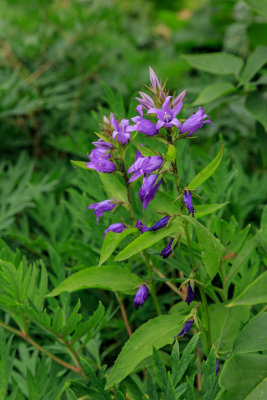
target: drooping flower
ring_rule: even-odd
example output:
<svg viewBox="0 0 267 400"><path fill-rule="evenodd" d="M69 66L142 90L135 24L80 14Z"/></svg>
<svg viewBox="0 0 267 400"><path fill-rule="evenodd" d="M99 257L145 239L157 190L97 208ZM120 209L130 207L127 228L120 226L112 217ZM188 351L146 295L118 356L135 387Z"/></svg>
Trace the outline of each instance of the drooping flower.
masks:
<svg viewBox="0 0 267 400"><path fill-rule="evenodd" d="M187 296L185 300L185 301L188 305L189 307L190 303L194 300L194 292L190 284L190 283L189 281L187 288Z"/></svg>
<svg viewBox="0 0 267 400"><path fill-rule="evenodd" d="M181 331L175 336L174 337L174 338L182 336L188 334L191 329L193 324L193 320L188 320L185 324Z"/></svg>
<svg viewBox="0 0 267 400"><path fill-rule="evenodd" d="M160 254L163 258L164 259L168 258L169 256L172 252L172 244L174 239L172 238L167 246L162 250Z"/></svg>
<svg viewBox="0 0 267 400"><path fill-rule="evenodd" d="M142 105L138 105L136 109L139 114L140 115L133 118L132 117L132 121L136 123L135 124L134 126L137 131L144 134L148 136L154 136L158 134L159 132L160 131L156 128L156 124L147 119L143 118L143 110Z"/></svg>
<svg viewBox="0 0 267 400"><path fill-rule="evenodd" d="M134 301L135 308L138 309L140 305L141 306L143 305L149 294L149 291L147 285L143 285L141 286L140 286L135 296Z"/></svg>
<svg viewBox="0 0 267 400"><path fill-rule="evenodd" d="M149 202L153 200L157 191L159 187L162 182L162 180L161 180L156 184L157 178L158 180L158 175L149 175L148 177L144 177L143 179L143 183L139 191L139 196L143 205L143 212L147 206L148 206Z"/></svg>
<svg viewBox="0 0 267 400"><path fill-rule="evenodd" d="M195 210L193 206L192 199L192 195L190 191L189 190L185 190L184 193L183 198L185 203L188 210L188 215L192 214L192 217L194 217L194 214Z"/></svg>
<svg viewBox="0 0 267 400"><path fill-rule="evenodd" d="M148 229L149 231L149 228L139 220L137 220L136 227L141 233L143 233L147 231Z"/></svg>
<svg viewBox="0 0 267 400"><path fill-rule="evenodd" d="M181 125L181 124L179 120L175 118L176 116L180 111L183 105L183 101L181 99L172 109L170 103L171 96L168 96L164 102L162 108L163 109L151 108L147 112L148 114L152 113L157 115L158 121L155 128L159 129L163 127L166 128L170 128L174 126L175 126L180 129Z"/></svg>
<svg viewBox="0 0 267 400"><path fill-rule="evenodd" d="M218 374L219 370L219 359L216 358L216 376Z"/></svg>
<svg viewBox="0 0 267 400"><path fill-rule="evenodd" d="M111 120L111 125L113 126L114 130L112 136L115 141L116 137L118 141L124 145L126 145L130 139L130 135L133 130L135 130L135 126L129 126L129 120L125 119L121 119L120 123L115 119L114 115L112 115Z"/></svg>
<svg viewBox="0 0 267 400"><path fill-rule="evenodd" d="M202 107L199 107L199 110L187 119L182 125L180 129L180 134L182 134L188 132L187 136L189 136L202 127L205 123L210 123L213 127L213 123L209 119L205 120L204 120L206 117L209 118L207 114L206 115Z"/></svg>
<svg viewBox="0 0 267 400"><path fill-rule="evenodd" d="M128 174L133 173L132 177L129 179L129 183L137 179L141 176L145 174L147 175L151 173L160 168L163 162L163 159L159 156L155 156L145 157L141 154L139 150L137 150L136 157L136 159L132 166L128 169Z"/></svg>
<svg viewBox="0 0 267 400"><path fill-rule="evenodd" d="M138 98L138 96L136 99L140 104L141 105L147 110L155 106L154 103L153 99L148 95L145 93L140 91L139 93L141 97L142 98Z"/></svg>
<svg viewBox="0 0 267 400"><path fill-rule="evenodd" d="M167 225L168 221L169 223L170 216L166 215L168 216L164 216L162 219L161 218L158 222L148 229L150 231L156 231L162 228Z"/></svg>
<svg viewBox="0 0 267 400"><path fill-rule="evenodd" d="M92 150L92 151L88 156L90 160L90 162L86 163L86 168L90 168L102 173L109 173L113 172L117 169L116 168L115 164L111 161L108 159L112 156L107 151L107 149L99 147L97 148Z"/></svg>
<svg viewBox="0 0 267 400"><path fill-rule="evenodd" d="M103 216L103 212L105 212L113 210L116 206L117 204L113 202L116 202L116 200L112 199L108 199L98 203L92 204L87 208L90 209L94 209L94 213L97 217L97 225L99 222L99 218Z"/></svg>
<svg viewBox="0 0 267 400"><path fill-rule="evenodd" d="M108 233L107 232L111 231L117 233L121 233L125 228L126 230L126 226L122 223L113 223L115 224L111 224L105 231L104 236Z"/></svg>

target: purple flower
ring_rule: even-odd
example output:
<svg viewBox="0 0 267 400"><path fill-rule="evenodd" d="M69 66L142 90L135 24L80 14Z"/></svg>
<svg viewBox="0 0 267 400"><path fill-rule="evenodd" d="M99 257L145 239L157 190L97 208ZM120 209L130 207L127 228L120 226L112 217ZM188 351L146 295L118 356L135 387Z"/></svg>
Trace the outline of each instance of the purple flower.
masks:
<svg viewBox="0 0 267 400"><path fill-rule="evenodd" d="M149 175L148 177L144 177L143 179L143 183L139 191L139 196L143 205L143 212L147 206L148 206L149 202L153 200L157 191L159 187L162 182L162 180L161 180L156 184L155 184L158 178L158 175Z"/></svg>
<svg viewBox="0 0 267 400"><path fill-rule="evenodd" d="M137 220L136 227L141 233L143 233L147 231L148 229L149 231L149 228L139 220Z"/></svg>
<svg viewBox="0 0 267 400"><path fill-rule="evenodd" d="M129 126L129 120L125 119L121 119L120 124L115 118L113 114L112 113L111 120L111 125L113 126L114 130L112 136L114 140L117 136L117 140L124 145L126 145L130 139L130 133L136 128L133 126Z"/></svg>
<svg viewBox="0 0 267 400"><path fill-rule="evenodd" d="M152 67L149 66L149 70L151 86L156 93L157 89L160 91L162 90L162 87L157 77L157 76L152 68Z"/></svg>
<svg viewBox="0 0 267 400"><path fill-rule="evenodd" d="M138 98L138 96L136 99L140 104L141 105L147 110L153 107L154 107L154 102L152 98L150 96L143 92L139 92L139 93L141 97L142 98Z"/></svg>
<svg viewBox="0 0 267 400"><path fill-rule="evenodd" d="M172 252L172 244L174 239L172 238L167 246L162 250L160 254L163 258L164 259L168 258L169 256Z"/></svg>
<svg viewBox="0 0 267 400"><path fill-rule="evenodd" d="M108 233L106 232L113 231L111 232L121 233L125 228L126 230L126 226L122 223L115 223L111 225L105 230L104 236Z"/></svg>
<svg viewBox="0 0 267 400"><path fill-rule="evenodd" d="M117 204L113 202L116 202L116 200L112 199L108 199L98 203L92 204L87 208L90 209L94 209L94 213L97 217L97 225L99 222L99 218L103 216L103 212L110 211L114 209L114 206L115 208Z"/></svg>
<svg viewBox="0 0 267 400"><path fill-rule="evenodd" d="M136 123L134 126L135 126L135 130L136 130L139 132L149 136L154 136L158 134L159 132L154 123L147 119L143 118L143 110L142 105L138 105L136 109L139 114L140 115L133 118L132 117L132 121Z"/></svg>
<svg viewBox="0 0 267 400"><path fill-rule="evenodd" d="M113 145L111 143L105 142L101 139L99 139L95 142L92 142L92 144L96 146L98 148L105 149L106 152L108 149L112 149L113 147Z"/></svg>
<svg viewBox="0 0 267 400"><path fill-rule="evenodd" d="M135 308L137 309L140 308L138 307L143 305L149 294L149 291L147 286L145 285L141 285L143 286L140 286L135 296L134 301Z"/></svg>
<svg viewBox="0 0 267 400"><path fill-rule="evenodd" d="M204 120L207 116L209 118L207 114L206 115L202 107L199 107L199 110L186 120L182 125L180 129L180 134L182 134L188 132L187 136L188 136L192 135L195 131L202 127L205 123L210 123L213 127L213 123L208 119L204 121Z"/></svg>
<svg viewBox="0 0 267 400"><path fill-rule="evenodd" d="M188 320L185 324L184 326L180 332L180 333L175 336L174 337L174 338L188 334L191 329L193 324L193 320Z"/></svg>
<svg viewBox="0 0 267 400"><path fill-rule="evenodd" d="M168 222L170 218L171 217L167 215L167 216L164 217L158 221L158 222L148 229L150 231L156 231L162 228L167 225Z"/></svg>
<svg viewBox="0 0 267 400"><path fill-rule="evenodd" d="M90 160L90 162L86 163L86 167L89 168L93 169L99 172L105 173L109 173L113 172L117 169L116 168L115 164L111 161L109 160L111 156L109 152L108 154L107 148L103 147L103 143L107 143L102 141L101 145L98 141L93 143L98 143L98 147L97 148L92 150L90 154L88 154L88 156Z"/></svg>
<svg viewBox="0 0 267 400"><path fill-rule="evenodd" d="M218 374L219 370L219 359L216 358L216 376Z"/></svg>
<svg viewBox="0 0 267 400"><path fill-rule="evenodd" d="M185 301L188 305L189 307L190 303L194 300L194 292L190 284L190 283L189 281L187 288L187 296L185 300Z"/></svg>
<svg viewBox="0 0 267 400"><path fill-rule="evenodd" d="M163 159L159 156L143 157L139 150L137 150L136 156L136 160L133 164L129 169L128 172L129 174L133 172L133 176L129 179L129 183L137 179L141 176L145 174L147 175L151 173L160 168L163 162Z"/></svg>
<svg viewBox="0 0 267 400"><path fill-rule="evenodd" d="M183 102L185 96L187 92L187 90L185 90L179 94L176 98L174 98L171 105L173 108L181 102Z"/></svg>
<svg viewBox="0 0 267 400"><path fill-rule="evenodd" d="M166 128L170 128L173 126L175 126L179 128L181 127L181 123L175 118L176 116L180 111L183 105L183 101L181 99L171 110L170 102L171 96L168 96L164 102L162 108L163 109L151 108L149 109L147 113L152 113L157 115L158 119L158 121L155 128L159 129L163 127Z"/></svg>
<svg viewBox="0 0 267 400"><path fill-rule="evenodd" d="M190 191L189 190L185 190L184 193L183 198L185 203L188 210L188 214L189 216L192 212L192 217L194 217L194 214L195 210L193 206L192 199L192 195Z"/></svg>

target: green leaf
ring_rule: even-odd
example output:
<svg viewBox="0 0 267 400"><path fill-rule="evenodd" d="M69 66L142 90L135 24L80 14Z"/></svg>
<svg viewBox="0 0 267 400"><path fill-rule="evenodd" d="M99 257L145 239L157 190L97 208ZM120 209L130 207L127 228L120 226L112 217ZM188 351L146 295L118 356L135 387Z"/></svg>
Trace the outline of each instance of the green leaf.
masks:
<svg viewBox="0 0 267 400"><path fill-rule="evenodd" d="M253 354L234 354L224 365L219 381L221 387L225 389L225 393L224 391L219 400L254 400L265 399L267 394L267 389L266 385L267 379L267 355Z"/></svg>
<svg viewBox="0 0 267 400"><path fill-rule="evenodd" d="M267 46L258 46L254 51L248 58L247 62L241 75L241 81L245 83L250 81L255 75L264 65L267 61Z"/></svg>
<svg viewBox="0 0 267 400"><path fill-rule="evenodd" d="M241 308L235 309L230 309L221 304L215 304L210 306L209 305L209 309L211 332L211 336L212 342L215 346L218 352L224 353L228 352L232 350L234 340L236 339L239 334L242 327L249 317L249 313L250 307L245 306Z"/></svg>
<svg viewBox="0 0 267 400"><path fill-rule="evenodd" d="M128 377L123 381L123 383L126 387L126 391L131 400L147 400L147 398L146 397L137 384L132 378Z"/></svg>
<svg viewBox="0 0 267 400"><path fill-rule="evenodd" d="M264 126L266 132L267 130L267 107L266 94L265 94L258 91L250 94L247 98L245 104L246 109L247 109L252 116Z"/></svg>
<svg viewBox="0 0 267 400"><path fill-rule="evenodd" d="M192 106L198 105L202 105L207 104L235 90L235 88L231 83L227 82L218 82L211 85L205 87L199 94L197 98L193 103Z"/></svg>
<svg viewBox="0 0 267 400"><path fill-rule="evenodd" d="M171 344L174 340L174 336L181 330L183 325L181 321L183 317L178 314L172 315L165 315L154 318L141 325L133 334L125 344L114 365L110 373L107 384L107 388L111 387L114 383L118 383L131 373L138 364L147 357L151 355L153 351L153 345L157 350L167 344Z"/></svg>
<svg viewBox="0 0 267 400"><path fill-rule="evenodd" d="M267 285L267 270L266 272L262 274L255 280L249 285L246 288L243 292L230 303L226 306L229 307L239 306L246 305L252 305L266 303L267 301L267 293L266 289Z"/></svg>
<svg viewBox="0 0 267 400"><path fill-rule="evenodd" d="M132 242L125 248L119 253L115 259L115 261L122 261L129 258L143 250L147 248L152 246L159 241L168 236L172 236L182 230L181 224L181 220L179 217L175 217L171 222L168 227L159 230L155 232L152 231L146 232L140 235Z"/></svg>
<svg viewBox="0 0 267 400"><path fill-rule="evenodd" d="M154 378L151 373L149 367L147 370L147 390L149 398L149 400L158 400L158 398L156 386Z"/></svg>
<svg viewBox="0 0 267 400"><path fill-rule="evenodd" d="M189 184L188 187L189 191L197 188L211 176L215 171L219 165L221 161L223 154L223 146L216 156L200 173L195 176Z"/></svg>
<svg viewBox="0 0 267 400"><path fill-rule="evenodd" d="M243 329L238 337L234 343L234 347L233 351L236 353L245 353L261 351L267 350L267 312L262 314L258 315L249 321Z"/></svg>
<svg viewBox="0 0 267 400"><path fill-rule="evenodd" d="M167 372L165 366L159 353L155 347L153 347L153 365L155 377L159 387L163 392L166 388L167 384Z"/></svg>
<svg viewBox="0 0 267 400"><path fill-rule="evenodd" d="M166 395L166 399L171 400L176 400L176 397L172 380L172 376L170 375L170 371L168 374L167 382Z"/></svg>
<svg viewBox="0 0 267 400"><path fill-rule="evenodd" d="M167 153L166 153L164 157L166 160L171 162L175 160L176 154L176 149L174 145L169 144Z"/></svg>
<svg viewBox="0 0 267 400"><path fill-rule="evenodd" d="M243 60L236 56L229 54L221 52L214 53L191 55L183 55L182 57L192 66L197 69L216 74L221 75L227 75L229 74L238 75L243 65Z"/></svg>
<svg viewBox="0 0 267 400"><path fill-rule="evenodd" d="M68 400L78 400L78 399L73 391L68 387L66 387L66 391L67 397Z"/></svg>
<svg viewBox="0 0 267 400"><path fill-rule="evenodd" d="M216 376L216 353L214 347L212 347L209 354L207 361L202 363L202 374L201 391L202 395L201 400L206 400L215 399L217 394L219 390L218 380Z"/></svg>
<svg viewBox="0 0 267 400"><path fill-rule="evenodd" d="M220 241L216 238L201 224L195 219L189 216L184 215L183 218L184 218L195 227L201 252L201 257L204 265L211 279L213 279L218 271L221 259L225 250L224 246L222 245Z"/></svg>
<svg viewBox="0 0 267 400"><path fill-rule="evenodd" d="M136 228L129 228L124 230L124 231L120 233L116 233L111 231L107 232L107 233L104 239L102 247L101 252L99 263L99 266L105 262L108 259L118 246L121 241L127 236L131 234L138 233L140 231Z"/></svg>
<svg viewBox="0 0 267 400"><path fill-rule="evenodd" d="M267 0L245 0L245 1L252 9L265 16L266 18L267 16Z"/></svg>
<svg viewBox="0 0 267 400"><path fill-rule="evenodd" d="M154 156L158 156L160 154L156 152L149 148L144 146L139 145L137 146L142 155L146 157Z"/></svg>
<svg viewBox="0 0 267 400"><path fill-rule="evenodd" d="M128 201L126 188L124 184L114 175L102 173L99 173L99 176L102 183L106 192L110 199L114 199L127 203Z"/></svg>
<svg viewBox="0 0 267 400"><path fill-rule="evenodd" d="M192 361L195 357L192 353L195 349L197 345L199 338L199 334L195 334L191 339L185 348L182 354L182 356L178 363L175 367L173 371L173 378L174 386L176 387L179 383L180 381L183 377L187 369Z"/></svg>
<svg viewBox="0 0 267 400"><path fill-rule="evenodd" d="M208 204L194 205L195 211L195 218L197 219L209 214L213 213L220 209L226 205L230 203L229 202L228 200L227 202L219 204Z"/></svg>
<svg viewBox="0 0 267 400"><path fill-rule="evenodd" d="M87 168L85 162L81 161L78 161L70 160L71 164L75 167L82 168L87 170L90 171L90 168Z"/></svg>
<svg viewBox="0 0 267 400"><path fill-rule="evenodd" d="M129 272L125 269L115 266L103 266L101 267L95 267L87 268L75 273L65 280L48 295L48 297L53 297L65 292L71 292L84 289L93 288L106 289L104 290L116 291L131 295L135 293L136 287L143 282L138 276Z"/></svg>

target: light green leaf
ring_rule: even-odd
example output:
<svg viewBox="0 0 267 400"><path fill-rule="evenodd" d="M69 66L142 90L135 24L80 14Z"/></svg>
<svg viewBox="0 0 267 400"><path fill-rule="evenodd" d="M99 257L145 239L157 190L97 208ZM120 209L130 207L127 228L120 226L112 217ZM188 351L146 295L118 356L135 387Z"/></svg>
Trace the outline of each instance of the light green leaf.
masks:
<svg viewBox="0 0 267 400"><path fill-rule="evenodd" d="M223 353L227 352L232 351L233 343L236 338L239 334L242 327L249 317L249 313L250 307L246 306L236 309L230 309L221 304L215 304L210 306L209 305L209 309L211 332L211 339L215 346L218 352Z"/></svg>
<svg viewBox="0 0 267 400"><path fill-rule="evenodd" d="M142 155L146 157L154 156L158 156L159 154L151 149L147 147L139 145L140 146L137 146Z"/></svg>
<svg viewBox="0 0 267 400"><path fill-rule="evenodd" d="M264 126L266 132L267 130L267 104L266 93L256 92L252 92L247 98L245 104L246 109L247 109L252 116Z"/></svg>
<svg viewBox="0 0 267 400"><path fill-rule="evenodd" d="M199 94L197 98L193 103L192 106L198 105L202 105L207 104L235 90L235 88L231 83L227 82L218 82L204 88Z"/></svg>
<svg viewBox="0 0 267 400"><path fill-rule="evenodd" d="M265 16L266 18L267 16L267 0L245 0L245 1L252 9Z"/></svg>
<svg viewBox="0 0 267 400"><path fill-rule="evenodd" d="M267 355L255 354L234 354L224 365L219 381L221 387L225 389L225 392L220 396L220 400L254 400L265 399L267 394L266 390L267 362ZM261 387L260 397L258 396L259 392L257 388Z"/></svg>
<svg viewBox="0 0 267 400"><path fill-rule="evenodd" d="M224 203L218 204L208 204L194 205L195 210L196 210L195 214L195 218L197 219L209 214L213 213L220 209L229 203L229 201Z"/></svg>
<svg viewBox="0 0 267 400"><path fill-rule="evenodd" d="M166 160L171 162L175 160L176 154L176 150L175 146L170 144L168 147L168 150L164 157Z"/></svg>
<svg viewBox="0 0 267 400"><path fill-rule="evenodd" d="M194 177L190 183L189 182L188 189L191 190L195 189L198 187L210 177L215 171L219 165L221 161L223 154L223 145L221 149L219 152L213 160L199 173Z"/></svg>
<svg viewBox="0 0 267 400"><path fill-rule="evenodd" d="M102 183L106 192L110 199L114 199L127 203L128 201L127 197L127 193L125 185L114 175L102 173L99 173L99 176Z"/></svg>
<svg viewBox="0 0 267 400"><path fill-rule="evenodd" d="M204 266L212 280L218 271L221 259L225 250L224 246L222 245L220 241L211 234L203 225L199 223L196 219L189 216L182 216L195 227L201 252L201 256Z"/></svg>
<svg viewBox="0 0 267 400"><path fill-rule="evenodd" d="M86 163L82 161L77 161L71 160L71 164L75 167L82 168L87 170L90 171L90 170L91 169L86 167Z"/></svg>
<svg viewBox="0 0 267 400"><path fill-rule="evenodd" d="M165 345L173 343L175 335L182 329L183 323L181 323L182 318L178 313L173 315L165 315L154 318L141 325L133 334L126 343L114 364L107 381L107 388L111 387L114 383L118 383L131 373L140 362L152 354L154 346L158 350Z"/></svg>
<svg viewBox="0 0 267 400"><path fill-rule="evenodd" d="M226 306L230 307L246 305L252 305L266 303L267 301L267 289L266 291L267 283L267 271L262 274L255 280L249 285L246 288L243 292L230 303Z"/></svg>
<svg viewBox="0 0 267 400"><path fill-rule="evenodd" d="M136 228L129 228L127 229L126 229L120 233L116 233L111 231L107 232L107 233L104 239L102 247L101 252L99 263L99 265L102 265L111 255L115 250L121 241L127 236L131 234L139 233L139 230Z"/></svg>
<svg viewBox="0 0 267 400"><path fill-rule="evenodd" d="M227 75L229 74L238 75L243 65L243 60L239 57L227 53L219 52L215 52L213 53L204 54L188 55L184 55L182 56L189 64L197 69L216 74L221 75Z"/></svg>
<svg viewBox="0 0 267 400"><path fill-rule="evenodd" d="M264 65L267 61L267 46L258 46L255 50L248 58L247 62L241 75L241 81L245 83L250 81L255 75Z"/></svg>
<svg viewBox="0 0 267 400"><path fill-rule="evenodd" d="M64 292L71 292L84 289L93 288L106 289L104 290L116 291L131 295L135 293L136 287L143 282L138 276L129 272L125 269L115 266L104 266L100 267L95 267L87 268L76 273L75 273L65 280L48 295L48 297L56 296Z"/></svg>
<svg viewBox="0 0 267 400"><path fill-rule="evenodd" d="M262 314L258 315L249 321L235 341L234 346L234 353L245 353L261 351L267 350L267 312ZM235 309L239 310L240 308Z"/></svg>
<svg viewBox="0 0 267 400"><path fill-rule="evenodd" d="M159 241L168 236L171 236L177 234L182 231L181 223L181 219L179 217L175 217L170 223L168 227L160 229L155 232L152 231L146 232L140 235L132 242L125 248L119 253L115 259L115 261L122 261L129 258L143 250L147 248L152 246Z"/></svg>

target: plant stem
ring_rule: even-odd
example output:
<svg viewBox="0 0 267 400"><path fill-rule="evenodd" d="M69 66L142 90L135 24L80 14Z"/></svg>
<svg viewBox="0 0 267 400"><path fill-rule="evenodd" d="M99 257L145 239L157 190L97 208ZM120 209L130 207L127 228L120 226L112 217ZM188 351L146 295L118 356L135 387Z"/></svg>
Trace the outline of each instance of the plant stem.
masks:
<svg viewBox="0 0 267 400"><path fill-rule="evenodd" d="M115 292L115 295L117 299L120 306L121 312L124 322L125 326L129 336L133 335L132 334L132 332L128 319L124 304L117 292Z"/></svg>

